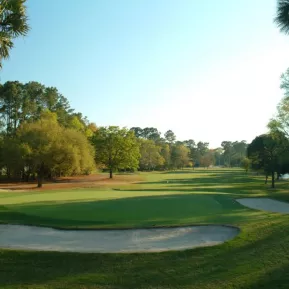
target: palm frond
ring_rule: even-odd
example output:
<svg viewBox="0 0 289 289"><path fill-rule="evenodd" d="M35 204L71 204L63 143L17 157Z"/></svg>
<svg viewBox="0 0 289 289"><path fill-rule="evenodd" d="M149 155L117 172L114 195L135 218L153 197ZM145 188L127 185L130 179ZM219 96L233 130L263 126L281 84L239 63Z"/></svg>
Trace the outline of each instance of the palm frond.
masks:
<svg viewBox="0 0 289 289"><path fill-rule="evenodd" d="M289 0L278 0L277 3L277 12L274 21L277 25L279 27L280 31L286 34L289 34Z"/></svg>

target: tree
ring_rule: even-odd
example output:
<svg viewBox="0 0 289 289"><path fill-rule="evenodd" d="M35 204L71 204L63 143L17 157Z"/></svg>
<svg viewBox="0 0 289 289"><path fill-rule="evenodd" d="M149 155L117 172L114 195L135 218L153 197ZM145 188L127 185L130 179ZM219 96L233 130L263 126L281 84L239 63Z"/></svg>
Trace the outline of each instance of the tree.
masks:
<svg viewBox="0 0 289 289"><path fill-rule="evenodd" d="M16 37L20 36L24 36L29 32L28 19L26 13L26 9L25 4L26 0L0 0L0 67L2 67L2 63L3 59L9 58L10 49L14 47L13 41Z"/></svg>
<svg viewBox="0 0 289 289"><path fill-rule="evenodd" d="M160 137L161 133L155 128L151 127L147 127L143 129L142 137L146 139L148 139L152 140L156 142L160 141Z"/></svg>
<svg viewBox="0 0 289 289"><path fill-rule="evenodd" d="M289 67L284 74L281 75L281 82L280 87L282 90L284 95L277 107L277 114L275 118L271 119L268 125L268 128L272 131L280 131L284 133L288 138L289 136Z"/></svg>
<svg viewBox="0 0 289 289"><path fill-rule="evenodd" d="M224 165L224 159L223 152L223 148L216 148L214 151L214 157L216 161L216 165L219 166Z"/></svg>
<svg viewBox="0 0 289 289"><path fill-rule="evenodd" d="M271 178L272 182L271 185L273 189L275 186L275 173L277 172L280 158L282 158L282 154L287 150L288 146L288 141L283 134L279 132L268 134L264 134L256 137L248 147L248 158L251 160L253 169L260 170L262 169L265 173L267 178L268 174L271 174Z"/></svg>
<svg viewBox="0 0 289 289"><path fill-rule="evenodd" d="M100 127L94 134L92 138L92 142L95 148L96 156L95 158L97 163L103 165L109 169L111 179L113 176L113 171L117 169L127 169L125 168L135 169L138 167L140 155L139 150L139 145L133 131L128 130L125 128L120 128L116 126L111 126L107 127Z"/></svg>
<svg viewBox="0 0 289 289"><path fill-rule="evenodd" d="M174 145L173 147L172 145L171 158L171 166L174 168L183 168L188 165L190 160L189 155L190 151L189 150L186 146L182 145Z"/></svg>
<svg viewBox="0 0 289 289"><path fill-rule="evenodd" d="M250 167L251 162L249 158L245 157L244 159L243 157L241 164L244 169L245 169L246 173L247 173Z"/></svg>
<svg viewBox="0 0 289 289"><path fill-rule="evenodd" d="M174 143L176 139L176 137L172 130L168 130L164 135L165 136L165 140L170 144Z"/></svg>
<svg viewBox="0 0 289 289"><path fill-rule="evenodd" d="M276 16L274 20L278 27L279 27L280 31L286 34L289 34L289 0L277 0L277 11Z"/></svg>
<svg viewBox="0 0 289 289"><path fill-rule="evenodd" d="M214 156L214 152L212 151L210 151L204 154L204 155L200 157L200 166L204 167L209 168L209 166L213 165L215 160Z"/></svg>
<svg viewBox="0 0 289 289"><path fill-rule="evenodd" d="M146 169L151 170L161 166L165 163L165 160L162 156L160 152L161 152L161 147L157 145L151 140L147 140L143 139L144 140L140 140L140 156L141 154L140 161L140 168L142 169Z"/></svg>
<svg viewBox="0 0 289 289"><path fill-rule="evenodd" d="M61 174L70 175L90 172L94 167L94 151L84 134L78 131L61 127L57 121L57 115L48 111L42 113L40 119L34 122L25 122L17 129L16 136L16 140L18 140L18 151L22 149L20 161L22 159L24 163L23 170L32 173L37 173L38 187L42 187L44 177L53 174Z"/></svg>
<svg viewBox="0 0 289 289"><path fill-rule="evenodd" d="M130 130L134 132L134 133L137 138L141 138L143 135L143 129L139 127L132 127Z"/></svg>
<svg viewBox="0 0 289 289"><path fill-rule="evenodd" d="M170 167L171 163L171 150L169 145L165 143L164 143L162 144L161 145L161 149L160 153L162 157L164 160L164 164L163 164L165 169L168 169Z"/></svg>
<svg viewBox="0 0 289 289"><path fill-rule="evenodd" d="M20 123L23 112L22 110L23 90L23 85L17 81L7 82L0 87L0 110L2 126L6 133L10 135L15 133L16 129Z"/></svg>
<svg viewBox="0 0 289 289"><path fill-rule="evenodd" d="M223 146L224 154L224 158L225 162L227 165L227 166L231 167L232 163L231 164L232 158L232 157L235 151L233 145L234 144L230 141L223 141L221 144L222 148Z"/></svg>
<svg viewBox="0 0 289 289"><path fill-rule="evenodd" d="M246 141L242 140L244 141L238 142L240 141L236 141L232 143L233 151L232 161L233 161L232 165L239 166L240 168L242 160L245 158L247 150L247 145Z"/></svg>

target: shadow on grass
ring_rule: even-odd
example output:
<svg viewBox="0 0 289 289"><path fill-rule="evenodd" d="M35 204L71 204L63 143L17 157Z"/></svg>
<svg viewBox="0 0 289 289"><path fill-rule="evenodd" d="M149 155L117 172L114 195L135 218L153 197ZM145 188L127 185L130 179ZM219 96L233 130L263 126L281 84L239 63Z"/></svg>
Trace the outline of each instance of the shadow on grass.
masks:
<svg viewBox="0 0 289 289"><path fill-rule="evenodd" d="M237 202L230 196L216 193L196 194L169 194L166 189L159 189L157 193L164 192L166 194L134 197L125 197L125 193L123 198L110 200L101 200L97 201L93 200L60 202L58 203L53 202L29 203L10 205L0 207L0 222L5 223L17 224L36 225L58 228L69 229L89 229L98 228L102 229L119 228L127 228L148 227L197 224L234 224L243 223L256 218L267 218L265 212L250 210L244 207ZM145 190L149 194L150 190ZM154 189L152 193L156 193Z"/></svg>

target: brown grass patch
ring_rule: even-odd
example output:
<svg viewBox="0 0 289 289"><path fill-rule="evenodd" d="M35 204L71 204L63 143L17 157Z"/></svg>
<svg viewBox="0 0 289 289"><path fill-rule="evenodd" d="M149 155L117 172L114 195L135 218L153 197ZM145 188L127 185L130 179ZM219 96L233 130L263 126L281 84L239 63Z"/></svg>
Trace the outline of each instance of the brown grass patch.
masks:
<svg viewBox="0 0 289 289"><path fill-rule="evenodd" d="M36 182L18 182L4 183L0 185L0 191L16 191L41 190L53 190L75 188L92 188L112 186L123 185L138 182L144 179L139 175L127 174L129 175L114 175L113 179L110 179L107 174L93 174L86 176L79 176L67 177L59 178L52 182L45 181L42 188L38 188Z"/></svg>

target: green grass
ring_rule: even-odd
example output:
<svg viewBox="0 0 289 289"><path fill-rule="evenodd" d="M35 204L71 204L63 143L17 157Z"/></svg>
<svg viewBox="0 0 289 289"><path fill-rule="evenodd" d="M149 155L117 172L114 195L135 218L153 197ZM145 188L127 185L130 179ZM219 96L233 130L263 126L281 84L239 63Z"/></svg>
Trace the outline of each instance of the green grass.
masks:
<svg viewBox="0 0 289 289"><path fill-rule="evenodd" d="M288 182L280 182L276 191L270 191L263 183L263 179L245 175L241 170L219 170L187 170L174 172L148 173L141 174L146 179L141 183L102 189L82 189L55 191L0 193L0 222L29 224L68 228L93 228L166 226L184 224L229 224L241 227L241 233L235 239L220 246L175 252L152 254L89 254L17 251L7 250L0 250L0 288L138 288L251 288L289 288L289 215L276 214L247 209L234 201L237 197L268 196L289 202Z"/></svg>

